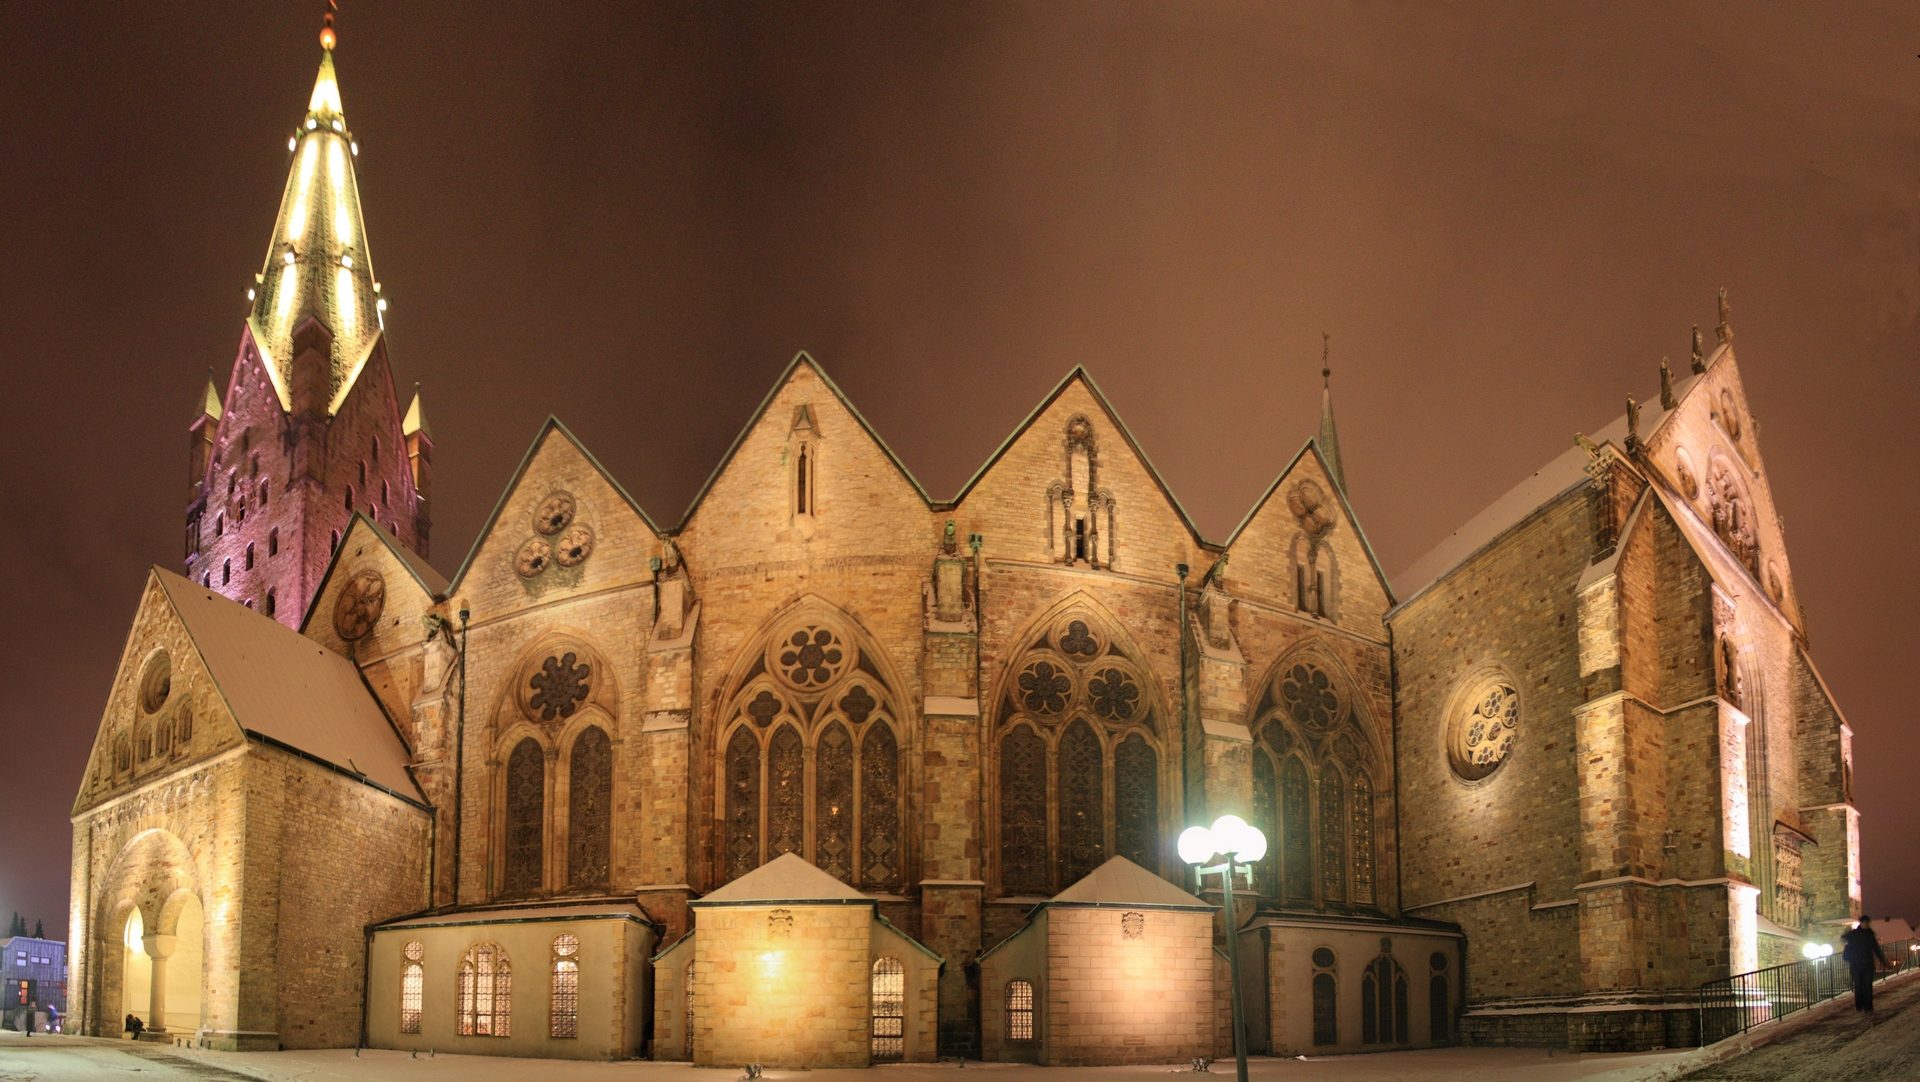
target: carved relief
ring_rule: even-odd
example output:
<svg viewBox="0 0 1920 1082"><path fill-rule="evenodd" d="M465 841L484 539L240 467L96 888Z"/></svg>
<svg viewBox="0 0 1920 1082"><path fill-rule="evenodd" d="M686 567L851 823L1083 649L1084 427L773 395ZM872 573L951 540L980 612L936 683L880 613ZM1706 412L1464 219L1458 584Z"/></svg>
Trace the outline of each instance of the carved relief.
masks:
<svg viewBox="0 0 1920 1082"><path fill-rule="evenodd" d="M1676 450L1676 481L1681 492L1690 500L1698 499L1700 492L1698 476L1690 455L1684 447Z"/></svg>
<svg viewBox="0 0 1920 1082"><path fill-rule="evenodd" d="M334 601L333 624L336 632L343 640L354 641L372 632L383 612L386 589L384 578L375 570L365 569L353 574Z"/></svg>
<svg viewBox="0 0 1920 1082"><path fill-rule="evenodd" d="M566 490L555 490L543 497L530 512L528 521L533 533L524 540L513 556L514 571L525 587L536 592L548 585L577 583L577 573L594 551L595 535L591 525L579 520L581 509L576 497Z"/></svg>
<svg viewBox="0 0 1920 1082"><path fill-rule="evenodd" d="M1709 517L1714 530L1739 562L1757 574L1759 550L1752 507L1747 498L1745 487L1732 463L1725 456L1716 456L1710 463L1707 484Z"/></svg>
<svg viewBox="0 0 1920 1082"><path fill-rule="evenodd" d="M1478 781L1491 775L1510 757L1517 728L1520 702L1512 682L1500 676L1482 676L1459 699L1450 723L1448 743L1450 761L1455 774L1463 780Z"/></svg>
<svg viewBox="0 0 1920 1082"><path fill-rule="evenodd" d="M587 698L590 690L591 667L585 662L577 662L575 652L570 651L558 656L550 656L542 662L540 670L530 677L529 683L532 693L527 700L530 712L543 721L550 722L571 717Z"/></svg>
<svg viewBox="0 0 1920 1082"><path fill-rule="evenodd" d="M1317 541L1330 530L1334 522L1334 514L1325 490L1313 479L1303 479L1291 487L1286 498L1288 510L1306 536Z"/></svg>

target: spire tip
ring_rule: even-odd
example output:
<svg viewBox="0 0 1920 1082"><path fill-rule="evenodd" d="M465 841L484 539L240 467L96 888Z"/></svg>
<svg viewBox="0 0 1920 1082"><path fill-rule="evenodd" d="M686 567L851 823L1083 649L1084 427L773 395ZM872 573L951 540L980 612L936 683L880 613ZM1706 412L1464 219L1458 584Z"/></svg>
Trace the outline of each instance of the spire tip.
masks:
<svg viewBox="0 0 1920 1082"><path fill-rule="evenodd" d="M337 43L337 34L334 27L335 18L338 8L338 0L327 0L327 9L323 17L323 27L319 35L319 40L324 50L332 51Z"/></svg>

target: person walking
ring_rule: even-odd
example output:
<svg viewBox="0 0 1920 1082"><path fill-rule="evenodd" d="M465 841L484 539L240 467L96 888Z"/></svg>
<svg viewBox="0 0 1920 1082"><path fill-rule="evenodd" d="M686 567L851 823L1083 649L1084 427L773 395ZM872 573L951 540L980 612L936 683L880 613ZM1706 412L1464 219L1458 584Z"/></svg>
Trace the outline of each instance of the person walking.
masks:
<svg viewBox="0 0 1920 1082"><path fill-rule="evenodd" d="M25 1036L31 1037L34 1029L34 1024L37 1008L37 1002L30 1002L24 1009L21 1028Z"/></svg>
<svg viewBox="0 0 1920 1082"><path fill-rule="evenodd" d="M1848 963L1853 986L1855 1009L1873 1015L1873 981L1876 965L1883 967L1888 964L1871 924L1871 918L1863 913L1854 928L1843 934L1843 959Z"/></svg>

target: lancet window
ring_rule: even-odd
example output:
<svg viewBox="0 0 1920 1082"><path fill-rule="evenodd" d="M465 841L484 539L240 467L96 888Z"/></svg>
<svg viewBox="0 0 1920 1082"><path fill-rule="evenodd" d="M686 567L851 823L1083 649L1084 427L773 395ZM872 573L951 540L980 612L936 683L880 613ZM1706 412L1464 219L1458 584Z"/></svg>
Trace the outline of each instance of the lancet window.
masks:
<svg viewBox="0 0 1920 1082"><path fill-rule="evenodd" d="M511 1035L512 994L510 962L504 949L494 943L479 943L468 949L461 962L457 974L457 1032L462 1036L487 1036L506 1037Z"/></svg>
<svg viewBox="0 0 1920 1082"><path fill-rule="evenodd" d="M577 888L604 886L609 883L611 850L610 825L612 766L611 742L604 730L597 726L588 726L573 743L569 775L568 885Z"/></svg>
<svg viewBox="0 0 1920 1082"><path fill-rule="evenodd" d="M1280 664L1263 689L1255 709L1252 798L1254 821L1274 840L1264 861L1255 868L1255 881L1261 893L1292 905L1373 906L1376 902L1376 852L1375 759L1347 685L1334 666L1308 657Z"/></svg>
<svg viewBox="0 0 1920 1082"><path fill-rule="evenodd" d="M580 940L573 934L562 934L553 939L550 982L549 1013L549 1036L555 1038L574 1038L578 1036L579 968L578 954Z"/></svg>
<svg viewBox="0 0 1920 1082"><path fill-rule="evenodd" d="M533 894L541 888L544 856L545 756L539 743L529 736L518 742L508 760L506 778L505 866L503 892L509 895Z"/></svg>
<svg viewBox="0 0 1920 1082"><path fill-rule="evenodd" d="M417 1034L421 1032L424 991L423 944L419 941L409 941L404 945L401 972L400 1005L400 1032L404 1034Z"/></svg>
<svg viewBox="0 0 1920 1082"><path fill-rule="evenodd" d="M1042 629L1013 663L996 708L996 765L999 887L1003 894L1047 895L1060 891L1117 853L1154 872L1161 868L1160 751L1156 696L1146 670L1119 648L1101 621L1086 613L1071 612Z"/></svg>
<svg viewBox="0 0 1920 1082"><path fill-rule="evenodd" d="M852 624L837 614L815 611L798 614L749 647L723 714L718 808L724 836L719 853L721 879L732 879L783 853L796 853L843 881L873 891L897 891L905 881L904 816L899 700L882 661Z"/></svg>
<svg viewBox="0 0 1920 1082"><path fill-rule="evenodd" d="M1388 954L1382 954L1367 966L1362 979L1362 1041L1367 1044L1408 1043L1408 983L1404 968Z"/></svg>

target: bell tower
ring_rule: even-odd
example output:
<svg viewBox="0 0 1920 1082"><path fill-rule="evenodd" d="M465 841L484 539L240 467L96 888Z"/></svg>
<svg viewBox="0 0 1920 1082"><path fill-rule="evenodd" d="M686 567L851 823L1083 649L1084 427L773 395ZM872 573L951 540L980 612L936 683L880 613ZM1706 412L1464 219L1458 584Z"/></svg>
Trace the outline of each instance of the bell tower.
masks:
<svg viewBox="0 0 1920 1082"><path fill-rule="evenodd" d="M354 512L364 515L424 558L430 531L426 496L432 456L417 385L411 404L402 408L385 350L387 300L374 272L355 173L360 147L346 121L334 59L337 38L330 10L320 37L323 53L305 114L288 138L289 172L262 267L247 292L249 308L224 394L210 375L190 425L185 570L191 579L296 628Z"/></svg>

